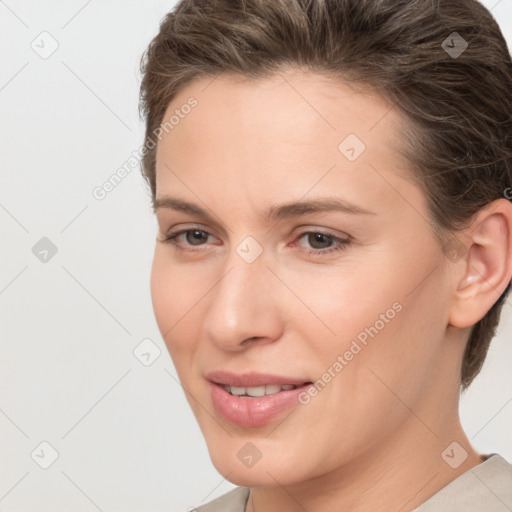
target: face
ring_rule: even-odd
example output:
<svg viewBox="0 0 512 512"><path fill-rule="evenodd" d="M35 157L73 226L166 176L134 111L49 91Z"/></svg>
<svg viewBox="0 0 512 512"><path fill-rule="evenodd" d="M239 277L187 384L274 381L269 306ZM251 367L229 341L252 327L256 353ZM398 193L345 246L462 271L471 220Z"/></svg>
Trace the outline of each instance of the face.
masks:
<svg viewBox="0 0 512 512"><path fill-rule="evenodd" d="M391 449L397 449L413 429L416 443L432 434L412 416L428 417L439 404L438 395L446 381L441 365L447 321L448 287L442 253L429 224L426 198L413 182L407 164L395 149L403 119L384 100L307 72L289 71L276 77L250 81L227 76L198 80L187 87L169 105L165 120L194 96L198 105L160 140L157 151L157 216L159 232L153 261L151 287L155 317L217 470L237 485L283 485L304 482Z"/></svg>

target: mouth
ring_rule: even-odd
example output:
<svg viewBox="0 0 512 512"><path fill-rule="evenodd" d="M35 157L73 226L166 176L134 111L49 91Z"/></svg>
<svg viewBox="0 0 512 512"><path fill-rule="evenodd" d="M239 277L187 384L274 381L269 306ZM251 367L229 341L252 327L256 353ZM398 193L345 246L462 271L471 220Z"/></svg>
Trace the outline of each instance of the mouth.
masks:
<svg viewBox="0 0 512 512"><path fill-rule="evenodd" d="M229 422L244 427L255 427L263 425L279 418L286 411L299 403L299 395L305 391L312 383L311 381L274 375L252 373L248 374L233 374L225 372L212 372L206 376L209 382L210 394L214 409L220 417Z"/></svg>
<svg viewBox="0 0 512 512"><path fill-rule="evenodd" d="M220 386L231 395L245 398L258 397L275 394L284 391L289 391L310 384L310 382L305 382L299 385L287 384L280 385L276 384L270 384L259 386L245 387L231 386L226 384L214 383Z"/></svg>

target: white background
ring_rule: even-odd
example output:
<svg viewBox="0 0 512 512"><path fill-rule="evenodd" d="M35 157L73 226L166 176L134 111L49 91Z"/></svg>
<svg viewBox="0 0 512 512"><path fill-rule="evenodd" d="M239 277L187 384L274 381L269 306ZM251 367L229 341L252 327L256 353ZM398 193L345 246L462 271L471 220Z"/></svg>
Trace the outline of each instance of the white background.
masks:
<svg viewBox="0 0 512 512"><path fill-rule="evenodd" d="M4 512L25 511L178 511L208 501L234 487L213 469L202 437L180 387L173 378L175 372L153 316L149 286L150 269L156 229L148 194L137 167L102 201L93 198L92 190L106 181L142 145L143 127L138 117L139 58L174 1L66 1L26 2L8 0L0 3L2 55L0 73L2 184L0 191L0 215L2 236L0 291L2 338L0 365L0 510ZM483 371L461 401L462 423L475 447L482 453L499 453L512 462L512 343L511 298ZM499 22L510 47L512 43L512 1L484 1ZM147 368L132 354L135 347L149 337L162 354ZM56 52L44 60L30 47L45 30L59 43ZM40 442L49 442L60 455L48 469L42 469L30 455L35 449L42 461ZM45 264L31 250L42 237L48 237L59 251ZM45 39L44 48L51 48L51 39Z"/></svg>

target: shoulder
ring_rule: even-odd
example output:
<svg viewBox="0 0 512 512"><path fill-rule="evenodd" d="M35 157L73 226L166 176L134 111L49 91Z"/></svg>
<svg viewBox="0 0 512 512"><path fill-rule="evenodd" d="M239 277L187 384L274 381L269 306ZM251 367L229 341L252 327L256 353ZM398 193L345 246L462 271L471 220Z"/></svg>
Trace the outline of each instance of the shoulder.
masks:
<svg viewBox="0 0 512 512"><path fill-rule="evenodd" d="M412 512L437 512L441 510L445 512L480 512L484 510L488 512L499 512L512 510L512 465L498 454L491 454L485 461L467 471L451 482Z"/></svg>
<svg viewBox="0 0 512 512"><path fill-rule="evenodd" d="M246 487L236 487L236 488L206 504L193 509L192 512L245 512L246 505L249 495L250 489Z"/></svg>

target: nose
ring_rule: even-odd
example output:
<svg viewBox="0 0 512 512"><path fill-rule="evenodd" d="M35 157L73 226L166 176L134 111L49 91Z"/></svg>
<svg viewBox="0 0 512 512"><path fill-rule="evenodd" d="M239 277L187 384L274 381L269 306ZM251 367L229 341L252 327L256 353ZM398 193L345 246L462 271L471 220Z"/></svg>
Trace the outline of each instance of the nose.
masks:
<svg viewBox="0 0 512 512"><path fill-rule="evenodd" d="M250 345L271 343L281 338L284 321L280 298L281 294L278 287L282 285L272 272L268 269L265 259L261 256L255 261L248 264L235 253L226 265L224 274L212 292L203 325L206 337L219 348L230 351L243 351Z"/></svg>

